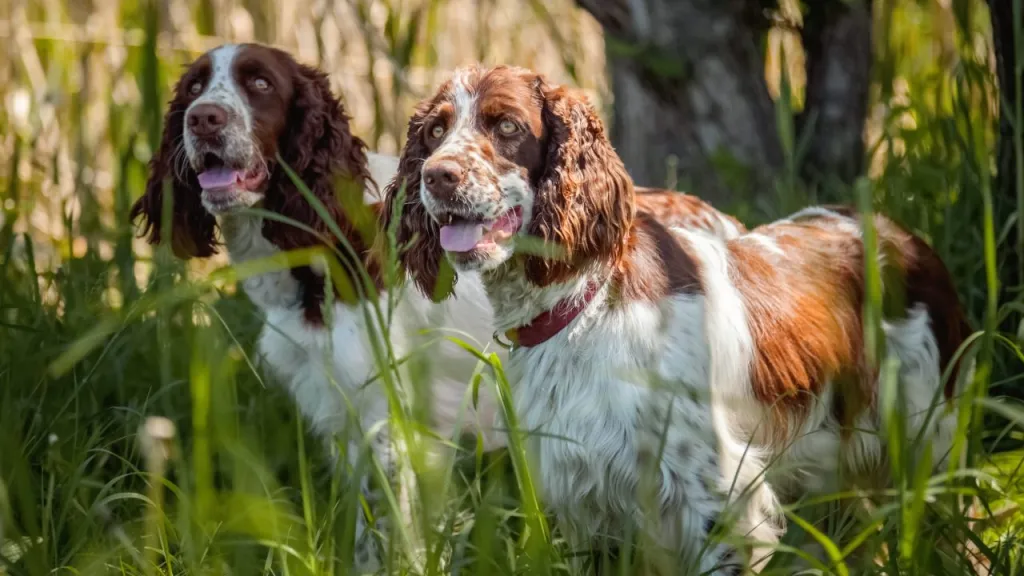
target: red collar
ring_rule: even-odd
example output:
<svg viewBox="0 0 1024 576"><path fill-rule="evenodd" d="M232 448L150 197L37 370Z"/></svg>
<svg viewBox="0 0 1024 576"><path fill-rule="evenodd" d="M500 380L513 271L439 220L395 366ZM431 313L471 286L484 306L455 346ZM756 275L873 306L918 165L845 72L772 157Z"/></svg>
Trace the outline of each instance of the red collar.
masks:
<svg viewBox="0 0 1024 576"><path fill-rule="evenodd" d="M526 325L506 330L505 335L514 347L534 347L546 341L554 336L564 328L583 311L592 300L598 291L600 287L597 283L590 283L582 299L573 298L560 301L551 309L537 316Z"/></svg>

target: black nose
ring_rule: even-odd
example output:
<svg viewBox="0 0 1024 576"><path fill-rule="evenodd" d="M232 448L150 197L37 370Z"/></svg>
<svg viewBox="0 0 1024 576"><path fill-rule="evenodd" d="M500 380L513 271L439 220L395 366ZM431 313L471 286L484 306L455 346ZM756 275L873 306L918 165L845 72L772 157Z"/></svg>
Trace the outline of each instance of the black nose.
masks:
<svg viewBox="0 0 1024 576"><path fill-rule="evenodd" d="M193 107L189 112L187 118L187 124L190 131L197 137L208 137L213 136L219 133L227 123L228 114L226 110L220 106L215 104L201 104Z"/></svg>
<svg viewBox="0 0 1024 576"><path fill-rule="evenodd" d="M463 180L465 173L460 163L450 159L443 159L430 162L425 166L423 174L427 190L438 199L450 200Z"/></svg>

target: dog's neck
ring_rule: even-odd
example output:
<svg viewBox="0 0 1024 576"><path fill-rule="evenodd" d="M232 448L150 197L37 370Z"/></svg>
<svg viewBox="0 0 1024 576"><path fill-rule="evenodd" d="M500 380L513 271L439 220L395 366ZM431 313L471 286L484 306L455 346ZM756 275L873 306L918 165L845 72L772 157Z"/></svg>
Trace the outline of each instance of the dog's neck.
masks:
<svg viewBox="0 0 1024 576"><path fill-rule="evenodd" d="M227 248L233 261L239 262L271 254L275 248L269 241L260 242L258 238L263 224L262 216L249 213L229 213L216 217ZM376 185L382 189L398 170L398 157L380 154L368 151L366 168ZM366 183L363 198L367 205L381 202L379 190Z"/></svg>
<svg viewBox="0 0 1024 576"><path fill-rule="evenodd" d="M624 240L627 248L618 260L613 261L611 256L595 259L577 266L573 275L567 281L540 287L529 280L521 257L514 257L500 267L482 274L482 279L495 314L495 328L502 332L529 324L540 315L553 310L556 306L578 308L601 287L610 286L603 294L613 299L612 306L638 301L656 302L668 295L700 293L703 289L696 258L689 243L648 214L644 214L631 225Z"/></svg>
<svg viewBox="0 0 1024 576"><path fill-rule="evenodd" d="M322 300L323 278L308 267L300 267L291 270L285 269L277 270L244 280L243 286L250 298L259 306L265 308L301 306L306 312L307 317L315 324L320 316L319 305ZM273 256L281 250L263 234L264 220L263 216L249 212L223 214L217 218L225 246L232 262L239 263ZM368 152L368 169L375 182L380 186L388 181L397 170L397 158ZM368 184L364 191L364 202L371 205L380 201L378 192Z"/></svg>
<svg viewBox="0 0 1024 576"><path fill-rule="evenodd" d="M495 327L498 332L520 327L528 324L540 315L552 309L561 302L585 299L589 288L594 284L603 285L611 276L612 266L595 264L584 267L568 281L539 287L527 278L521 259L515 257L498 268L480 274L494 312Z"/></svg>
<svg viewBox="0 0 1024 576"><path fill-rule="evenodd" d="M226 249L232 262L243 262L258 258L269 256L276 252L277 248L262 235L263 218L261 215L249 213L229 213L218 216L217 220Z"/></svg>

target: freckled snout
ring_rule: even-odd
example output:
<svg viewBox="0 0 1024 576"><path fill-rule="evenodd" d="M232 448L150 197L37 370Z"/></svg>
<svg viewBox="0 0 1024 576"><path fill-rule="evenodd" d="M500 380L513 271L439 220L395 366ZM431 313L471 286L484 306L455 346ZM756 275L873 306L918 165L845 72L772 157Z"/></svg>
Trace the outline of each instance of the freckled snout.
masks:
<svg viewBox="0 0 1024 576"><path fill-rule="evenodd" d="M187 125L190 132L196 137L202 139L210 138L219 135L226 125L228 120L228 115L227 110L217 104L207 103L194 106L187 114Z"/></svg>
<svg viewBox="0 0 1024 576"><path fill-rule="evenodd" d="M437 199L443 201L451 201L465 177L465 171L459 162L451 159L439 159L426 162L423 171L423 180L428 192Z"/></svg>

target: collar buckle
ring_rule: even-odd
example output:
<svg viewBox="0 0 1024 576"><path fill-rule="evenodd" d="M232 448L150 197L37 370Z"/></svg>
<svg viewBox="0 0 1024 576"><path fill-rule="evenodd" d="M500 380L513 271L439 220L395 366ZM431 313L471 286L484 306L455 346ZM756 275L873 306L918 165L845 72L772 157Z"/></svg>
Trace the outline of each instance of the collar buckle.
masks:
<svg viewBox="0 0 1024 576"><path fill-rule="evenodd" d="M504 348L510 352L514 351L517 346L513 341L507 339L503 341L502 335L499 331L495 331L492 335L492 339L500 346Z"/></svg>

